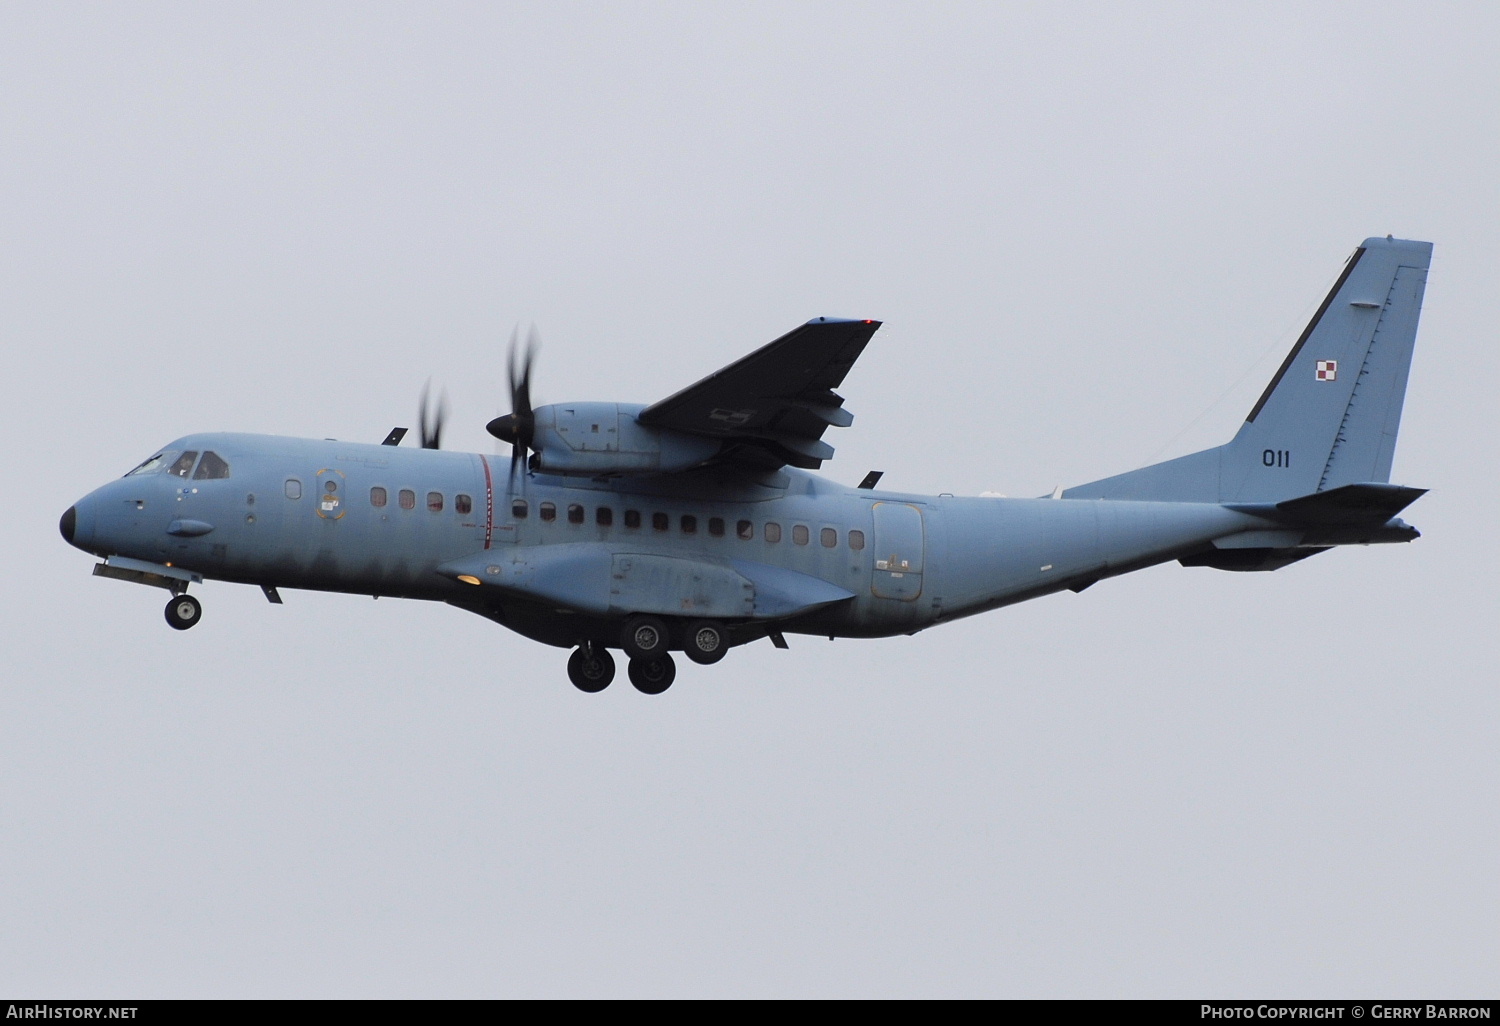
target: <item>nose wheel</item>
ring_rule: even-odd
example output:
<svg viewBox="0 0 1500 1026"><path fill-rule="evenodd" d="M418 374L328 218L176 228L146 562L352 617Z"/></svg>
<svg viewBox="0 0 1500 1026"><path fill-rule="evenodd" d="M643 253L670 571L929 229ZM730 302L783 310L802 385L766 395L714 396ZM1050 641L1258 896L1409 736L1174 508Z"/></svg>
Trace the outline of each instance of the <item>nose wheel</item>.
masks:
<svg viewBox="0 0 1500 1026"><path fill-rule="evenodd" d="M186 630L196 625L201 618L201 605L197 599L185 593L173 597L165 607L165 617L168 624L176 630Z"/></svg>

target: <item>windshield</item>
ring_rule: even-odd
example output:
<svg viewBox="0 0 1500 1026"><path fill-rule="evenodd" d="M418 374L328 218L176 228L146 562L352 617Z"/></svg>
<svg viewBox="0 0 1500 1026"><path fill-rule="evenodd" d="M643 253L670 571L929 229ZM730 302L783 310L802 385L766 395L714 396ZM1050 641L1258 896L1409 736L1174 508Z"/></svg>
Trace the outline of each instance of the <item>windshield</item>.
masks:
<svg viewBox="0 0 1500 1026"><path fill-rule="evenodd" d="M132 470L124 476L134 476L161 472L178 454L173 451L165 451L154 455Z"/></svg>

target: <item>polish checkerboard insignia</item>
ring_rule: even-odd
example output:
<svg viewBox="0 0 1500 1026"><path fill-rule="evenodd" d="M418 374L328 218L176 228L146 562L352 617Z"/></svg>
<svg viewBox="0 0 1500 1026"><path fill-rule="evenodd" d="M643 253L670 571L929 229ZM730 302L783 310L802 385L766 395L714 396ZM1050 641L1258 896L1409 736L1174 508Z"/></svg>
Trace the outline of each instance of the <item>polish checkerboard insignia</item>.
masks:
<svg viewBox="0 0 1500 1026"><path fill-rule="evenodd" d="M1321 381L1332 381L1336 380L1337 374L1337 360L1320 360L1316 362L1316 380Z"/></svg>

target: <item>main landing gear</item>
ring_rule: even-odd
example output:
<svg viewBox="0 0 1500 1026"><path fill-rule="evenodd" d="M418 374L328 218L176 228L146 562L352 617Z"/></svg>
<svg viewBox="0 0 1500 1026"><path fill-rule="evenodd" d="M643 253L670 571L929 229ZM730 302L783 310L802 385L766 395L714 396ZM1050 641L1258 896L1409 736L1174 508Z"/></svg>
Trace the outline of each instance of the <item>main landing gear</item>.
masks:
<svg viewBox="0 0 1500 1026"><path fill-rule="evenodd" d="M670 654L664 652L657 657L645 659L631 659L628 665L628 676L638 691L650 695L656 695L665 692L673 683L676 673L675 663Z"/></svg>
<svg viewBox="0 0 1500 1026"><path fill-rule="evenodd" d="M628 658L627 672L632 685L642 693L656 695L665 692L675 680L676 664L669 650L674 632L682 650L693 662L705 665L717 663L731 647L724 624L709 620L700 620L670 629L662 619L652 616L633 616L625 622L620 637L620 645ZM601 691L613 680L616 663L603 646L593 642L585 642L575 650L568 661L568 677L577 688L590 693Z"/></svg>
<svg viewBox="0 0 1500 1026"><path fill-rule="evenodd" d="M616 670L615 660L606 649L590 644L581 645L568 660L568 672L571 682L578 688L587 693L597 693L607 687L613 680Z"/></svg>
<svg viewBox="0 0 1500 1026"><path fill-rule="evenodd" d="M729 647L725 633L721 625L708 621L700 621L689 625L684 637L684 653L694 662L705 665L713 664L723 658Z"/></svg>
<svg viewBox="0 0 1500 1026"><path fill-rule="evenodd" d="M201 603L191 595L183 593L174 596L165 607L165 616L167 622L173 629L186 630L196 625L201 620Z"/></svg>
<svg viewBox="0 0 1500 1026"><path fill-rule="evenodd" d="M575 687L587 693L601 692L613 681L616 671L616 664L612 655L604 647L585 644L576 649L568 659L568 676ZM632 684L642 693L655 695L667 690L675 678L675 663L670 654L663 652L659 656L645 659L630 658L627 672Z"/></svg>

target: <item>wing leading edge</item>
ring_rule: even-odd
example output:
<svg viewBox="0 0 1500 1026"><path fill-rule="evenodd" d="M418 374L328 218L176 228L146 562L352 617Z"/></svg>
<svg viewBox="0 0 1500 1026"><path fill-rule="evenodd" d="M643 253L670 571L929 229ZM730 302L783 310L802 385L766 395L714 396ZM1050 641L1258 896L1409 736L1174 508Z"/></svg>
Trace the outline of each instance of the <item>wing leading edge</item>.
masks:
<svg viewBox="0 0 1500 1026"><path fill-rule="evenodd" d="M828 426L848 427L854 417L842 407L843 399L835 391L880 325L880 321L816 318L679 392L644 409L637 418L640 423L725 440L724 458L771 469L787 464L806 469L816 469L835 452L821 437Z"/></svg>

